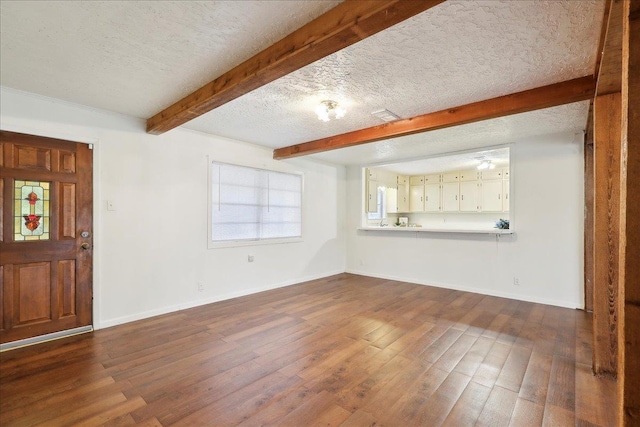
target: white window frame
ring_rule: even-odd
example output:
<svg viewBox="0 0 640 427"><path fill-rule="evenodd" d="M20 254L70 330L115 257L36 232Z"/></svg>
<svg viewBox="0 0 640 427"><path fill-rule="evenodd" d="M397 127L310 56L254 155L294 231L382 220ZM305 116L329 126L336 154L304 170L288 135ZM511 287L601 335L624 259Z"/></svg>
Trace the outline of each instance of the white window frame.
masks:
<svg viewBox="0 0 640 427"><path fill-rule="evenodd" d="M305 189L304 174L301 172L295 172L272 169L263 168L242 164L218 161L208 157L208 163L207 167L208 171L208 183L207 187L208 191L207 204L208 217L207 236L208 249L250 246L289 243L302 242L304 234L304 197ZM300 217L301 223L301 236L297 237L277 238L266 238L214 241L212 238L213 222L212 224L213 201L212 192L213 190L212 169L213 164L241 167L262 171L295 175L299 176L301 180L301 203L300 207L301 213Z"/></svg>

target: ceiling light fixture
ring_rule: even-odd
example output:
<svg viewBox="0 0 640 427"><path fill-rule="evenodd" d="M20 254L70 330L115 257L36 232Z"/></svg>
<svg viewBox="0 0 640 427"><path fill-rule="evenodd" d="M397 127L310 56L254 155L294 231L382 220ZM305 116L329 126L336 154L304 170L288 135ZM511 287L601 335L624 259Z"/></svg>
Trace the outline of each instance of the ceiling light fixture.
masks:
<svg viewBox="0 0 640 427"><path fill-rule="evenodd" d="M481 160L480 164L477 167L478 170L493 169L495 168L495 164L492 164L491 160Z"/></svg>
<svg viewBox="0 0 640 427"><path fill-rule="evenodd" d="M328 100L323 100L316 108L316 113L319 120L326 122L330 121L332 114L335 119L340 119L345 116L346 112L344 108L340 107L336 101Z"/></svg>

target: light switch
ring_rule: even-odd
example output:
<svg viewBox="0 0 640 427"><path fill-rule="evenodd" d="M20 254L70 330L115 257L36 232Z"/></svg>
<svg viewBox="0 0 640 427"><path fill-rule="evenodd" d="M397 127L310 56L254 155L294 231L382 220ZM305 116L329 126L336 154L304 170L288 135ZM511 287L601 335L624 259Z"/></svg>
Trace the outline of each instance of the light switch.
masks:
<svg viewBox="0 0 640 427"><path fill-rule="evenodd" d="M115 205L113 201L114 200L107 200L107 211L115 211Z"/></svg>

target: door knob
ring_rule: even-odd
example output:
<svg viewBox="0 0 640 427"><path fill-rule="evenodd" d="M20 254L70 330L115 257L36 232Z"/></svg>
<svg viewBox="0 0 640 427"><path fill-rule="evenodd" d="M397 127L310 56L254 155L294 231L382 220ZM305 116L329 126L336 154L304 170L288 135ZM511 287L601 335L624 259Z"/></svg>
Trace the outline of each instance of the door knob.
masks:
<svg viewBox="0 0 640 427"><path fill-rule="evenodd" d="M86 250L90 248L90 244L86 242L84 243L82 243L81 246L82 249Z"/></svg>

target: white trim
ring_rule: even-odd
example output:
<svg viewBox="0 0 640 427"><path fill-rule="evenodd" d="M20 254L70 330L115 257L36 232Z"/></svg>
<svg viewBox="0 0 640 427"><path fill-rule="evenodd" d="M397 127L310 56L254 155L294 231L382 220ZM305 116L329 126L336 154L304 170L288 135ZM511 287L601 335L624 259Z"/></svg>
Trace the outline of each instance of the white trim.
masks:
<svg viewBox="0 0 640 427"><path fill-rule="evenodd" d="M584 309L583 303L573 303L568 301L542 298L487 289L481 288L475 288L447 283L439 283L392 275L379 274L368 272L360 271L356 269L348 269L344 272L369 277L385 279L434 287L467 292L510 299L520 301L530 302L573 309Z"/></svg>
<svg viewBox="0 0 640 427"><path fill-rule="evenodd" d="M102 328L106 328L130 322L165 314L222 301L266 291L298 284L309 281L316 280L344 273L344 270L338 270L299 278L265 286L259 286L241 291L225 293L224 294L198 300L194 300L179 304L159 308L126 316L105 320L101 324Z"/></svg>
<svg viewBox="0 0 640 427"><path fill-rule="evenodd" d="M0 344L0 352L11 350L36 344L59 339L86 333L93 331L93 327L90 325L67 330L55 332L49 334L32 337L16 341Z"/></svg>

